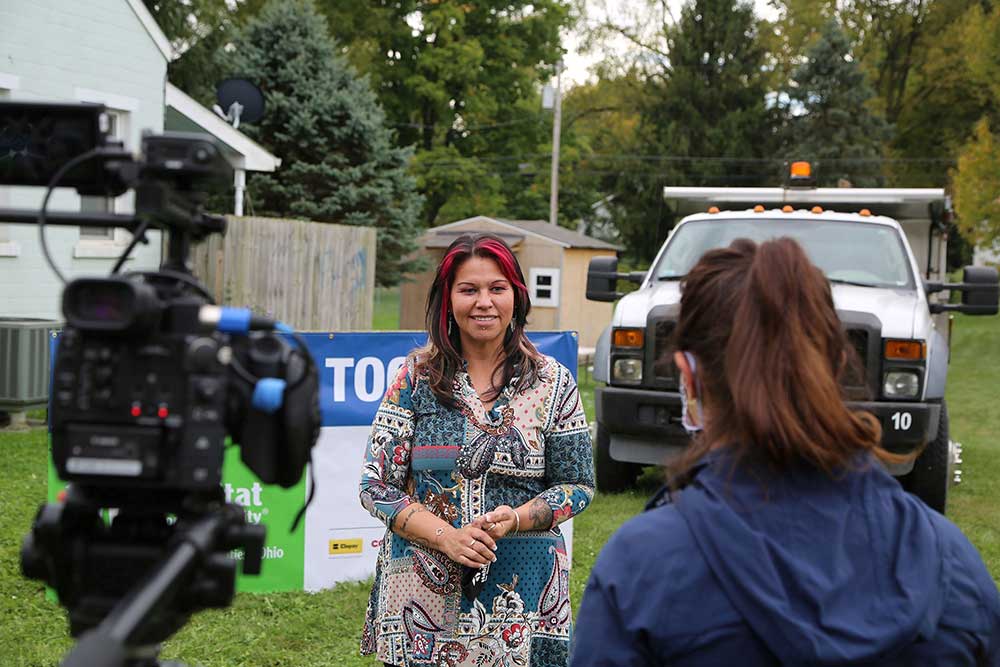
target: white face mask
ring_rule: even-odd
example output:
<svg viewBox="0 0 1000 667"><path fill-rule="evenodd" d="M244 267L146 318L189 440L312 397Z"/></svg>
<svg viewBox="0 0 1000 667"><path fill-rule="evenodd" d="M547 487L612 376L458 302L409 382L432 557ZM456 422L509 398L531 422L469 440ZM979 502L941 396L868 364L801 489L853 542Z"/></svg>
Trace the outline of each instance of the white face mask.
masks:
<svg viewBox="0 0 1000 667"><path fill-rule="evenodd" d="M679 379L679 385L682 404L682 425L689 434L697 433L703 429L703 410L700 396L693 402L694 414L692 415L689 409L690 403L687 396L686 384L682 375ZM688 351L683 352L691 371L693 383L700 388L697 377L695 357Z"/></svg>

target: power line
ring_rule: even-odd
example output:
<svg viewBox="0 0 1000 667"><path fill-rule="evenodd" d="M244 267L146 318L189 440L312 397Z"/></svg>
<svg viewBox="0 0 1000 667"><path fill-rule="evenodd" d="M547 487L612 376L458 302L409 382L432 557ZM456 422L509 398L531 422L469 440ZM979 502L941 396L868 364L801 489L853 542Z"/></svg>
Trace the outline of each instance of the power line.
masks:
<svg viewBox="0 0 1000 667"><path fill-rule="evenodd" d="M619 161L686 163L727 163L782 166L789 160L785 158L755 158L716 156L677 156L661 154L588 154L577 158L570 164L578 164L584 162ZM941 164L948 165L957 163L956 158L935 157L888 158L826 158L813 160L818 165L864 165L887 164ZM462 161L454 160L443 160L420 162L421 167L434 167L463 166L467 164L466 159L488 164L498 162L522 161L527 162L533 159L546 159L550 157L550 153L527 153L518 155L469 156Z"/></svg>

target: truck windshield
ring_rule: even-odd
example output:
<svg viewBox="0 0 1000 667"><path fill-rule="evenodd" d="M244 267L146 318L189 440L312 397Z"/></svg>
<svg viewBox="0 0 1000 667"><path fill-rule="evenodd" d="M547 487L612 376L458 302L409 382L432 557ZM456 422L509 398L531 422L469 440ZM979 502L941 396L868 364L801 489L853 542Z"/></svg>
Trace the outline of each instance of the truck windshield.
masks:
<svg viewBox="0 0 1000 667"><path fill-rule="evenodd" d="M802 246L810 258L832 282L884 288L913 288L913 282L908 257L896 230L888 226L848 221L813 221L761 219L723 219L687 222L676 230L652 274L656 280L676 280L682 278L707 250L728 246L734 239L745 238L758 242L780 237L792 237Z"/></svg>

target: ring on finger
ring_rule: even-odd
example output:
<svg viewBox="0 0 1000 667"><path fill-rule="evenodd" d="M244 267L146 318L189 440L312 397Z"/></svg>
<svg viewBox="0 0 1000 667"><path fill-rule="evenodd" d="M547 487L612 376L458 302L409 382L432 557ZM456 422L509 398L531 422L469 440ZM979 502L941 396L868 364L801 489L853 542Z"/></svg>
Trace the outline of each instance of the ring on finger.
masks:
<svg viewBox="0 0 1000 667"><path fill-rule="evenodd" d="M490 531L492 531L497 525L495 522L490 524Z"/></svg>
<svg viewBox="0 0 1000 667"><path fill-rule="evenodd" d="M469 547L473 547L476 543L478 541L474 538L470 541L469 546Z"/></svg>

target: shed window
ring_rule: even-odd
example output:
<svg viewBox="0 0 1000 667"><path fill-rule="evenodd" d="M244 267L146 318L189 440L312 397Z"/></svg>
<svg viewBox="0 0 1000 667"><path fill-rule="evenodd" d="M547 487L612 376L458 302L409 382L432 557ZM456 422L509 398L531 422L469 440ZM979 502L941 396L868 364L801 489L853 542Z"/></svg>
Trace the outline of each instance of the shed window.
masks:
<svg viewBox="0 0 1000 667"><path fill-rule="evenodd" d="M560 270L555 268L531 268L529 274L529 286L532 305L546 307L559 307L559 280Z"/></svg>

